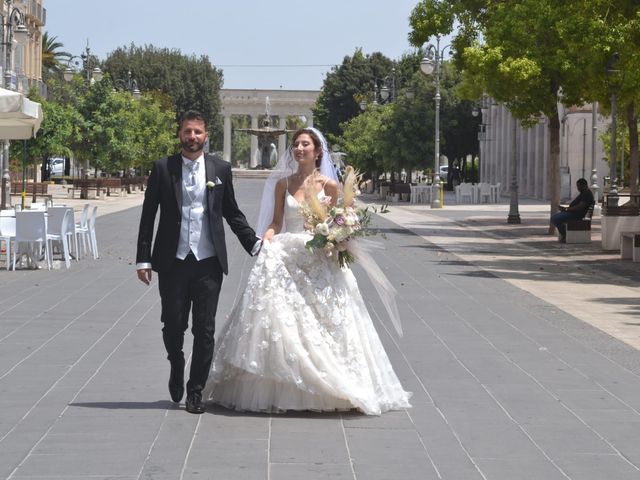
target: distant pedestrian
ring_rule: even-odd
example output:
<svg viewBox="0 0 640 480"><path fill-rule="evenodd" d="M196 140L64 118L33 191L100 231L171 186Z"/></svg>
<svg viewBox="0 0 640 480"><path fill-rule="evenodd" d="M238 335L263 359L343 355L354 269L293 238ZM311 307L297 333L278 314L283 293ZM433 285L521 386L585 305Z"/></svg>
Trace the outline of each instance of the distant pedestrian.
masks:
<svg viewBox="0 0 640 480"><path fill-rule="evenodd" d="M551 216L551 223L557 228L559 235L559 242L566 243L566 227L565 223L570 220L579 220L583 218L589 210L595 203L593 194L588 187L588 183L584 178L580 178L576 183L579 193L568 207L559 206L560 211Z"/></svg>

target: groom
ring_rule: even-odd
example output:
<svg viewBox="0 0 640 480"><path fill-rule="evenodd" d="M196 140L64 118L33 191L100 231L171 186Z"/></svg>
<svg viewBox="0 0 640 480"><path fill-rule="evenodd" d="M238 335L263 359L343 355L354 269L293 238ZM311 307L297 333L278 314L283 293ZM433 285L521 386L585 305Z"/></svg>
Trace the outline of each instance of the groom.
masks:
<svg viewBox="0 0 640 480"><path fill-rule="evenodd" d="M179 131L181 153L155 161L148 180L139 227L136 261L137 277L147 285L151 282L152 270L157 271L162 310L161 315L163 339L171 367L169 389L173 402L180 402L184 393L184 373L185 361L183 351L184 333L188 327L189 313L192 309L192 323L193 343L190 376L187 386L186 411L197 414L205 412L201 393L207 379L213 355L214 343L215 317L223 275L228 273L223 216L247 252L255 254L259 248L259 240L236 203L230 165L216 156L204 154L203 150L207 137L207 124L201 113L189 110L180 118ZM154 223L159 206L160 216L152 252Z"/></svg>

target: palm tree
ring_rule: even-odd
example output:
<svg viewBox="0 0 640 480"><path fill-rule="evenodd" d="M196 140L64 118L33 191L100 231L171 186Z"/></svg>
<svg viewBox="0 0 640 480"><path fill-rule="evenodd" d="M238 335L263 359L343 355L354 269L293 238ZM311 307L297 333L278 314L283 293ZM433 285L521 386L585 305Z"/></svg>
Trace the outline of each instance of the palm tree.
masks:
<svg viewBox="0 0 640 480"><path fill-rule="evenodd" d="M73 56L71 54L65 51L59 51L58 49L63 48L63 44L57 41L57 36L48 36L48 32L44 32L42 39L42 57L43 77L46 79L51 76L59 74L63 71L65 66L62 61L68 60Z"/></svg>

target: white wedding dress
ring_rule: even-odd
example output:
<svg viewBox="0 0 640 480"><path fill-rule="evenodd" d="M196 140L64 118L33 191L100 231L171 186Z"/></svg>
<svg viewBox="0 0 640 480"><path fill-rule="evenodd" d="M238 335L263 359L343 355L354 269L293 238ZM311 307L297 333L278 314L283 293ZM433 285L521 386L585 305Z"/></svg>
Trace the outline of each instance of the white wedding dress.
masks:
<svg viewBox="0 0 640 480"><path fill-rule="evenodd" d="M287 191L285 203L285 224L288 231L275 236L270 244L265 243L249 276L248 284L241 298L232 311L228 322L220 333L209 378L203 394L204 399L236 410L267 412L281 412L289 410L327 411L357 409L367 414L378 415L385 411L410 407L409 398L411 394L403 390L377 334L350 269L341 269L335 260L320 253L311 253L304 245L312 236L304 231L298 201Z"/></svg>

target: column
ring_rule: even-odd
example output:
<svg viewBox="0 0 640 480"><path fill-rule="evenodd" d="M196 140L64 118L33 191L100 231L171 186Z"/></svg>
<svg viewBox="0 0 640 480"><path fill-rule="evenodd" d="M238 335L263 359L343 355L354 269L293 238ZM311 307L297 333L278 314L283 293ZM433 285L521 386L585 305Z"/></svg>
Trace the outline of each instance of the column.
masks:
<svg viewBox="0 0 640 480"><path fill-rule="evenodd" d="M254 135L251 135L251 150L249 162L249 168L255 168L259 165L258 141L258 137ZM258 129L258 116L251 114L251 129Z"/></svg>
<svg viewBox="0 0 640 480"><path fill-rule="evenodd" d="M283 155L287 146L286 143L286 134L281 134L278 139L278 157ZM280 115L279 120L279 126L278 128L282 130L286 129L286 115Z"/></svg>
<svg viewBox="0 0 640 480"><path fill-rule="evenodd" d="M305 115L307 119L307 126L309 127L313 127L314 125L314 121L313 114L310 112Z"/></svg>
<svg viewBox="0 0 640 480"><path fill-rule="evenodd" d="M544 181L543 170L543 155L541 150L540 133L541 135L540 124L539 122L533 129L533 152L535 160L535 197L538 199L544 199L544 189L543 185Z"/></svg>
<svg viewBox="0 0 640 480"><path fill-rule="evenodd" d="M223 140L223 159L227 162L231 162L231 115L224 115Z"/></svg>

